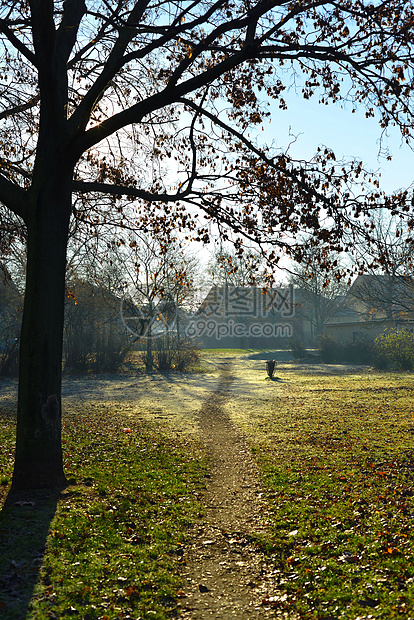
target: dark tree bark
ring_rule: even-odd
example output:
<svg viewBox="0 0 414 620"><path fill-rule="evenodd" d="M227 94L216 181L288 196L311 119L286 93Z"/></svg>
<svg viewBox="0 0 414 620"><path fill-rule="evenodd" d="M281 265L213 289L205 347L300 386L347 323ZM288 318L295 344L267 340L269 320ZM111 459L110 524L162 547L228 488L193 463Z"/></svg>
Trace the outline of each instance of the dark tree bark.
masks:
<svg viewBox="0 0 414 620"><path fill-rule="evenodd" d="M71 201L72 168L65 162L55 164L55 170L50 170L49 176L29 202L27 223L28 243L27 277L21 338L17 430L15 464L12 489L31 488L48 488L65 486L67 482L63 470L61 440L61 382L64 311L64 293L66 262L66 251Z"/></svg>

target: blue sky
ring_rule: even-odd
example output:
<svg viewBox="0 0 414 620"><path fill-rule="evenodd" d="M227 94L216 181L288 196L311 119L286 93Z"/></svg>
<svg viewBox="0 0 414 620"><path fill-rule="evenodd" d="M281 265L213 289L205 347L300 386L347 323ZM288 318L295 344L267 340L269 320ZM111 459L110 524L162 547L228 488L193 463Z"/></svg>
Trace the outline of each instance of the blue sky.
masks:
<svg viewBox="0 0 414 620"><path fill-rule="evenodd" d="M317 96L310 100L306 100L292 92L285 97L289 110L281 110L275 105L271 106L272 115L270 124L265 122L265 142L270 143L273 139L277 147L286 146L292 139L289 135L289 129L298 138L290 151L293 157L304 158L312 156L319 145L326 145L333 149L338 159L355 157L362 160L366 168L381 171L381 185L388 193L410 186L414 181L414 152L406 145L401 145L401 136L396 128L390 128L388 138L384 138L383 144L389 148L393 156L391 163L386 161L385 157L379 157L381 129L376 118L366 119L362 108L353 114L351 104L343 109L338 105L333 104L328 106L318 104Z"/></svg>
<svg viewBox="0 0 414 620"><path fill-rule="evenodd" d="M362 108L353 113L351 104L341 109L340 105L331 105L327 106L319 104L316 96L308 101L291 91L285 98L288 105L288 110L280 110L276 104L271 105L271 122L265 120L264 131L250 132L257 134L258 142L269 144L273 142L275 147L284 148L292 141L292 134L298 137L289 150L291 157L308 159L314 155L319 145L325 145L333 149L338 159L350 159L355 158L362 160L366 169L381 172L381 188L389 194L414 184L414 151L401 142L401 135L395 127L388 130L388 137L383 136L383 149L388 148L393 156L390 162L383 156L379 156L381 131L378 120L374 118L367 119ZM202 249L201 254L209 257L208 250Z"/></svg>

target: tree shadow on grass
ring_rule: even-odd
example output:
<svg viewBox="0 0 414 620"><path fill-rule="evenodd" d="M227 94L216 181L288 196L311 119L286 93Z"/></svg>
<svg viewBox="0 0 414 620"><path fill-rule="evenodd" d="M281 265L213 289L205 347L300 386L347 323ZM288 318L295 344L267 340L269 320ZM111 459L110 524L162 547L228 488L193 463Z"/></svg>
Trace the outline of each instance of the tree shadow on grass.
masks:
<svg viewBox="0 0 414 620"><path fill-rule="evenodd" d="M0 617L9 620L20 620L27 617L34 588L39 579L39 574L46 548L46 542L51 522L54 517L62 489L53 490L9 492L0 511Z"/></svg>

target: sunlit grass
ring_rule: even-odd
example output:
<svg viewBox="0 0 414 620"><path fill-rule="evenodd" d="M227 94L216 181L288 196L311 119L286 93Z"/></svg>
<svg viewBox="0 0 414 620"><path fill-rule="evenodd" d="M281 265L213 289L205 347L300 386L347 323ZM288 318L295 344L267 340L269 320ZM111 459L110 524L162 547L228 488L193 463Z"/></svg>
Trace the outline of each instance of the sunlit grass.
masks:
<svg viewBox="0 0 414 620"><path fill-rule="evenodd" d="M224 360L227 356L232 357L242 357L249 353L258 351L260 350L242 349L206 349L202 348L201 353L202 357L209 358L215 358L219 356L223 357Z"/></svg>
<svg viewBox="0 0 414 620"><path fill-rule="evenodd" d="M268 606L298 614L299 618L334 619L414 617L414 532L412 526L414 515L414 380L411 374L364 373L327 376L298 373L286 369L271 406L250 415L243 421L260 468L268 499L268 536L274 565L280 572L281 591L269 597Z"/></svg>
<svg viewBox="0 0 414 620"><path fill-rule="evenodd" d="M266 381L262 371L241 361L236 374L243 391L234 386L228 406L235 420L244 429L256 458L264 486L266 531L261 540L279 578L279 586L264 599L264 606L294 617L318 620L390 618L414 618L414 408L414 374L354 372L349 368L316 366L306 369L287 364L277 366L277 381ZM47 547L27 618L35 620L73 616L87 619L140 618L166 619L177 614L177 592L181 586L182 548L191 537L192 527L202 512L202 491L207 464L195 436L182 433L182 439L171 439L169 427L138 422L127 404L88 402L71 411L64 424L65 467L73 483L60 497L56 514L48 529ZM25 506L18 508L5 508L0 518L0 578L29 577L33 567L26 556L31 540L17 543L13 533L21 526L36 534L35 511ZM12 474L14 418L0 417L0 432L3 449L0 453L0 489L6 490ZM0 613L11 619L23 617L17 598L2 591L0 598ZM223 360L234 355L226 350Z"/></svg>

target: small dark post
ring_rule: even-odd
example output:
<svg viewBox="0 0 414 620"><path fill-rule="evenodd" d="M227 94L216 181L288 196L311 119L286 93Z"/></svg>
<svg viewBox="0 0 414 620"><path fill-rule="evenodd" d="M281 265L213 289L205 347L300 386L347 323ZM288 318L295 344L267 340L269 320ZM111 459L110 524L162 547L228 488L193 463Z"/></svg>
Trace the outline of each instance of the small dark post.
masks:
<svg viewBox="0 0 414 620"><path fill-rule="evenodd" d="M271 378L273 377L273 375L276 363L276 360L267 360L266 363L267 369L267 373L270 379Z"/></svg>

